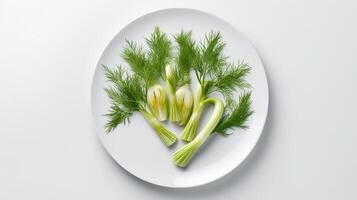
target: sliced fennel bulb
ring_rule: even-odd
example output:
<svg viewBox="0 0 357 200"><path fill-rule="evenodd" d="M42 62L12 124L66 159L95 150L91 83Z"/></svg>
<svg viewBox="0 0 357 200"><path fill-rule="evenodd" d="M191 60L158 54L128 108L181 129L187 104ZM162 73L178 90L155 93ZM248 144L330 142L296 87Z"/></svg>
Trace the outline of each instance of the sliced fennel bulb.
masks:
<svg viewBox="0 0 357 200"><path fill-rule="evenodd" d="M149 88L147 94L147 101L150 108L153 114L157 119L161 121L165 121L167 118L167 100L165 92L162 86L161 86L157 84Z"/></svg>
<svg viewBox="0 0 357 200"><path fill-rule="evenodd" d="M192 110L193 106L193 96L188 84L185 84L185 85L179 88L176 92L176 98L179 111L181 116L180 125L185 125L191 115Z"/></svg>

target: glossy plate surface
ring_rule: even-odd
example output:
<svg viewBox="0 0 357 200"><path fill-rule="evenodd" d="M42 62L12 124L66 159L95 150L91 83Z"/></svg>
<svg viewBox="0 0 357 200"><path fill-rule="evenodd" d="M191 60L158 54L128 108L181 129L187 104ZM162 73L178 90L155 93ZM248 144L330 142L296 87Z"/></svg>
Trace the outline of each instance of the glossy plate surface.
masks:
<svg viewBox="0 0 357 200"><path fill-rule="evenodd" d="M199 186L213 181L227 174L238 166L253 149L261 134L265 123L268 109L268 86L263 66L259 57L250 42L232 26L224 21L210 14L195 10L187 9L165 9L145 15L132 22L119 32L108 45L102 55L97 65L92 84L92 104L93 120L96 131L102 143L107 151L118 164L133 175L145 181L161 186L178 188ZM225 137L215 134L195 157L186 169L181 169L172 164L172 153L184 144L179 141L173 148L169 149L164 146L144 119L140 113L136 113L131 117L130 124L119 126L113 133L106 135L103 129L106 119L103 115L108 111L109 101L103 89L108 86L100 64L104 64L114 68L118 64L124 64L120 56L125 39L144 42L144 38L152 32L155 26L159 26L166 33L173 34L178 33L181 29L192 30L195 38L202 38L204 34L212 30L220 31L227 44L225 53L235 62L242 58L252 66L252 71L247 80L252 84L252 107L255 113L248 122L249 128L245 130L235 130L231 136ZM167 124L168 128L178 135L182 129L172 124ZM208 110L203 119L201 124L208 120L211 110Z"/></svg>

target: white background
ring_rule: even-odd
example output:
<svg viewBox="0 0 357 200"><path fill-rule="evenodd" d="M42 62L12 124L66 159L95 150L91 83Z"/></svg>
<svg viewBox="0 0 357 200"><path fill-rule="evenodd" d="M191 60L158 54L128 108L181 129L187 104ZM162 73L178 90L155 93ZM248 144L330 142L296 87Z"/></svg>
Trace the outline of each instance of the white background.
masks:
<svg viewBox="0 0 357 200"><path fill-rule="evenodd" d="M357 30L357 4L352 1L206 1L135 1L20 1L0 0L0 195L0 199L179 199L327 199L356 199L357 171ZM107 155L93 130L91 123L90 98L91 79L99 56L114 35L129 22L146 13L167 7L188 7L210 12L226 20L247 36L256 47L266 68L270 89L270 111L263 135L254 151L240 167L222 179L202 187L183 190L167 189L145 183L125 172Z"/></svg>

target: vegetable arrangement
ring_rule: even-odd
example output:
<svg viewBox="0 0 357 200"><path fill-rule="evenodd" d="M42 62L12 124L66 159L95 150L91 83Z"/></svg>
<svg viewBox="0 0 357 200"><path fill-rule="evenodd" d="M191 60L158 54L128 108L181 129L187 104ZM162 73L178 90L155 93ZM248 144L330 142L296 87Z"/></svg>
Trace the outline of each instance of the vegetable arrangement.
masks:
<svg viewBox="0 0 357 200"><path fill-rule="evenodd" d="M233 128L247 128L246 122L253 113L251 109L251 98L250 85L245 79L251 70L250 66L244 62L232 63L228 61L228 57L224 55L224 49L226 45L219 32L209 32L202 41L198 42L193 40L191 31L182 31L174 36L172 40L163 32L158 27L153 32L149 37L145 38L147 49L133 41L126 41L122 56L129 67L130 71L120 65L113 69L103 65L106 78L113 85L104 89L111 101L111 106L107 114L108 120L105 127L108 134L120 124L129 122L129 118L134 112L139 111L155 131L163 143L167 146L173 145L177 140L176 136L164 126L163 121L168 120L184 127L179 139L188 143L173 153L173 162L180 167L186 167L192 158L212 134L217 133L226 136L230 134ZM197 130L202 113L209 104L215 105L213 112L208 122L201 131ZM191 81L191 71L195 74L198 84L193 95L190 87ZM234 94L238 89L241 94L237 98ZM220 94L222 98L213 97L215 93ZM165 83L165 88L160 85L160 81Z"/></svg>

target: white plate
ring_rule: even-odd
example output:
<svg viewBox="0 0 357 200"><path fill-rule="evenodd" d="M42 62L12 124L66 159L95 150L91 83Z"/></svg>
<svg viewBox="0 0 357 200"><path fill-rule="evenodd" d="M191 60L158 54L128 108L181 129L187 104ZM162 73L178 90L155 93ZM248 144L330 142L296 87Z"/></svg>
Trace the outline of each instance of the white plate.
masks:
<svg viewBox="0 0 357 200"><path fill-rule="evenodd" d="M92 86L92 109L96 131L106 150L119 165L135 176L143 180L160 186L180 188L198 186L211 182L227 174L240 164L252 150L259 138L263 129L268 109L268 87L265 72L259 57L250 42L232 26L224 21L210 14L190 9L165 9L142 16L129 24L116 35L104 51L97 65ZM171 34L178 33L181 29L193 31L194 37L201 38L206 33L212 30L220 31L227 45L225 53L235 60L243 59L252 66L252 71L248 78L253 87L252 94L252 107L255 112L248 122L249 129L243 130L237 130L230 137L225 137L215 134L204 147L195 157L187 168L183 170L175 166L172 161L172 153L184 143L180 142L173 148L169 149L164 146L143 118L139 112L132 115L130 125L120 125L112 134L106 135L103 129L106 119L103 115L108 111L109 101L103 89L107 84L101 66L103 64L113 67L120 63L124 63L120 56L125 39L144 42L144 38L152 32L155 26L159 26L164 31ZM179 134L181 129L171 124L170 129ZM203 123L208 119L204 116Z"/></svg>

